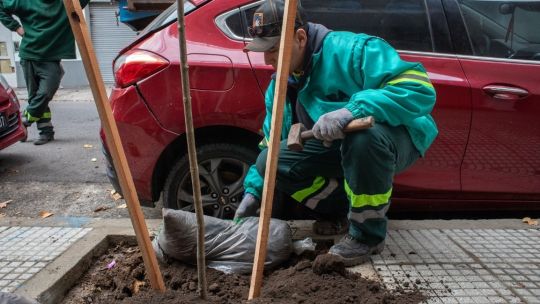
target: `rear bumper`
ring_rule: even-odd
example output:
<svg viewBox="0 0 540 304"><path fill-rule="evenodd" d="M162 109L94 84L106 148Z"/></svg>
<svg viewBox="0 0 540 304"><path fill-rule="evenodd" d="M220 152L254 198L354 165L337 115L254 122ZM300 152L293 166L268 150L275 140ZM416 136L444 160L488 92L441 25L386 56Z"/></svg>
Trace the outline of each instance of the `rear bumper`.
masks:
<svg viewBox="0 0 540 304"><path fill-rule="evenodd" d="M113 165L112 158L110 155L106 146L102 140L102 151L105 157L106 161L106 174L109 180L115 191L122 195L123 197L123 193L119 183L119 180L117 174Z"/></svg>
<svg viewBox="0 0 540 304"><path fill-rule="evenodd" d="M153 201L159 200L159 193L161 189L153 189L153 178L155 168L158 161L165 148L178 136L163 129L156 121L154 117L139 94L135 86L131 86L123 89L119 88L113 88L109 98L128 164L141 205L148 206L153 206ZM106 143L106 139L103 131L100 132L103 149L107 162L107 175L111 183L117 192L122 193L117 173L114 168L111 155Z"/></svg>

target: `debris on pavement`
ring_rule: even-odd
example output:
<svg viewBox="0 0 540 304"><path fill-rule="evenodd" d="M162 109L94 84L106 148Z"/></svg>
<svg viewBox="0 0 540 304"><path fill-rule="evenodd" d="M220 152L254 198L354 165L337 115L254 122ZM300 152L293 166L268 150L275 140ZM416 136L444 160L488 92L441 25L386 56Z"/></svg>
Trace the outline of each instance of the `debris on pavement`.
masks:
<svg viewBox="0 0 540 304"><path fill-rule="evenodd" d="M97 158L92 158L91 161L93 162L97 162Z"/></svg>
<svg viewBox="0 0 540 304"><path fill-rule="evenodd" d="M125 203L120 205L119 205L115 208L119 209L123 209L127 208L127 204Z"/></svg>
<svg viewBox="0 0 540 304"><path fill-rule="evenodd" d="M0 213L0 218L2 218L6 216L6 214L4 213Z"/></svg>
<svg viewBox="0 0 540 304"><path fill-rule="evenodd" d="M531 219L530 217L526 217L522 219L523 224L524 223L527 223L529 225L534 226L538 225L538 220Z"/></svg>
<svg viewBox="0 0 540 304"><path fill-rule="evenodd" d="M89 144L84 144L83 147L86 148L93 148L93 145Z"/></svg>
<svg viewBox="0 0 540 304"><path fill-rule="evenodd" d="M7 200L7 201L0 203L0 208L7 208L7 204L11 203L13 200Z"/></svg>
<svg viewBox="0 0 540 304"><path fill-rule="evenodd" d="M115 201L116 201L123 198L122 195L115 190L111 190L110 193L111 198Z"/></svg>
<svg viewBox="0 0 540 304"><path fill-rule="evenodd" d="M110 207L106 206L102 206L104 205L100 206L98 206L95 210L94 208L94 212L98 212L110 209Z"/></svg>
<svg viewBox="0 0 540 304"><path fill-rule="evenodd" d="M51 216L55 214L53 213L51 213L47 211L40 211L39 216L42 218L46 218Z"/></svg>

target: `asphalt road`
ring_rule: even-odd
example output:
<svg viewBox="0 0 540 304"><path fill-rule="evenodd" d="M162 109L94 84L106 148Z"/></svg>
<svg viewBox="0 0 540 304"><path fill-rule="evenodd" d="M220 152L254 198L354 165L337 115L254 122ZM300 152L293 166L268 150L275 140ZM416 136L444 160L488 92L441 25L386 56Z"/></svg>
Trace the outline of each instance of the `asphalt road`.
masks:
<svg viewBox="0 0 540 304"><path fill-rule="evenodd" d="M40 211L50 212L60 219L70 218L101 217L105 218L128 217L128 210L123 207L126 202L122 199L114 199L111 194L112 187L109 183L105 173L105 159L101 151L101 145L99 137L100 122L94 102L90 100L55 100L50 104L56 133L54 141L41 146L33 145L33 141L39 136L35 125L29 128L28 142L18 143L0 151L0 203L10 201L5 208L0 208L0 215L21 217L40 218ZM161 213L160 208L143 208L146 218L159 218ZM26 106L23 100L22 107ZM99 211L95 209L106 209Z"/></svg>

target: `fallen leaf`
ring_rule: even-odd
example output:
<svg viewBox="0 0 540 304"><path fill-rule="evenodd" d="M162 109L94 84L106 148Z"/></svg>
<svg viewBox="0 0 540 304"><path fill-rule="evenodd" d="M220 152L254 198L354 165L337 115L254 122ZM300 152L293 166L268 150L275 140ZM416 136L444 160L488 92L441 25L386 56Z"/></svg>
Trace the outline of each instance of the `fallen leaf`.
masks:
<svg viewBox="0 0 540 304"><path fill-rule="evenodd" d="M92 162L96 162L97 160L97 158L92 158L91 160Z"/></svg>
<svg viewBox="0 0 540 304"><path fill-rule="evenodd" d="M93 148L93 145L89 144L84 144L83 147L86 148Z"/></svg>
<svg viewBox="0 0 540 304"><path fill-rule="evenodd" d="M47 211L41 211L39 214L41 218L46 218L51 216L54 215L54 214Z"/></svg>
<svg viewBox="0 0 540 304"><path fill-rule="evenodd" d="M107 206L100 206L98 207L95 209L94 208L94 212L98 212L103 211L111 208Z"/></svg>
<svg viewBox="0 0 540 304"><path fill-rule="evenodd" d="M140 287L145 285L145 282L143 281L135 280L133 283L133 293L136 294L140 291Z"/></svg>
<svg viewBox="0 0 540 304"><path fill-rule="evenodd" d="M524 223L527 223L529 225L534 225L534 226L538 225L538 221L530 218L531 217L526 217L522 219L523 224Z"/></svg>
<svg viewBox="0 0 540 304"><path fill-rule="evenodd" d="M14 200L10 200L0 203L0 208L5 208L8 206L6 205L10 203Z"/></svg>
<svg viewBox="0 0 540 304"><path fill-rule="evenodd" d="M124 209L128 207L127 206L124 202L124 204L122 204L116 207L116 208L120 209Z"/></svg>

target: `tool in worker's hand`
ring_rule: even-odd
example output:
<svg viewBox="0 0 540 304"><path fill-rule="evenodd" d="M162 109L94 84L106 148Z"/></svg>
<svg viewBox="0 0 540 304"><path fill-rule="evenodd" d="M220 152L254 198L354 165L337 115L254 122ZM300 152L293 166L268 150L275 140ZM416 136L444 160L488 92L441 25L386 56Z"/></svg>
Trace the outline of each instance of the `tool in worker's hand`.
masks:
<svg viewBox="0 0 540 304"><path fill-rule="evenodd" d="M304 141L315 138L314 137L312 130L306 130L305 126L301 123L295 123L291 128L288 136L287 143L289 150L296 151L302 151L304 146ZM356 119L350 122L343 130L346 133L367 129L372 127L375 123L375 119L371 116L367 116L367 117Z"/></svg>

